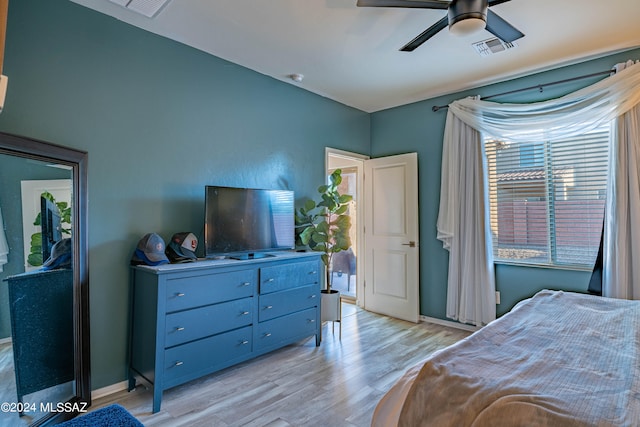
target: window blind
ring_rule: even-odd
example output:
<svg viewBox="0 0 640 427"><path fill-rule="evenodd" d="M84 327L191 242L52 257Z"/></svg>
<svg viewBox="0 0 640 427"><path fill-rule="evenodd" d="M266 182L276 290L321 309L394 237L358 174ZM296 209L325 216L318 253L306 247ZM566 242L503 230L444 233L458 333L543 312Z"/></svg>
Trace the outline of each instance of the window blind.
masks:
<svg viewBox="0 0 640 427"><path fill-rule="evenodd" d="M493 239L494 259L499 262L591 268L597 255L603 224L608 163L608 151L611 125L607 124L581 136L562 140L515 143L494 137L484 137L488 168L490 213Z"/></svg>

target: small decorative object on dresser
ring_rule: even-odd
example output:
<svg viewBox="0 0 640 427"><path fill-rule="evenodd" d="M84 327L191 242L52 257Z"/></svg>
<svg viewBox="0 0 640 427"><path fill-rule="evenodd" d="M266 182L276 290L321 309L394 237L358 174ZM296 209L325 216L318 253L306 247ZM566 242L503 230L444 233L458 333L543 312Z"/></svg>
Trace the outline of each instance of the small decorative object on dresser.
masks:
<svg viewBox="0 0 640 427"><path fill-rule="evenodd" d="M132 267L132 320L129 389L133 389L138 381L153 388L153 413L160 411L162 391L315 335L317 347L320 343L320 261L317 253L302 253L281 251L265 258L238 260L234 259L206 260L191 263L165 264L156 266L140 265Z"/></svg>
<svg viewBox="0 0 640 427"><path fill-rule="evenodd" d="M343 195L339 193L338 187L342 181L341 169L336 169L329 177L329 184L321 185L318 189L321 200L316 203L312 200L307 200L303 207L296 210L295 214L297 237L297 243L308 247L315 251L322 252L321 258L325 267L326 289L322 290L322 321L341 322L340 296L338 291L331 289L332 271L332 261L334 254L348 250L352 244L349 233L351 226L351 217L347 214L348 208L348 202L352 200L352 195Z"/></svg>

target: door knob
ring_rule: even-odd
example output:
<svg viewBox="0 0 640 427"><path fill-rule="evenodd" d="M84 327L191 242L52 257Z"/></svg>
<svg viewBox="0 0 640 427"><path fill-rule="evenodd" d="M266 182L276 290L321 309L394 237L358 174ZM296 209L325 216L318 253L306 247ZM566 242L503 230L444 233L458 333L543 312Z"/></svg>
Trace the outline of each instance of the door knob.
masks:
<svg viewBox="0 0 640 427"><path fill-rule="evenodd" d="M415 241L411 241L408 243L404 243L401 245L412 247L416 247L416 243Z"/></svg>

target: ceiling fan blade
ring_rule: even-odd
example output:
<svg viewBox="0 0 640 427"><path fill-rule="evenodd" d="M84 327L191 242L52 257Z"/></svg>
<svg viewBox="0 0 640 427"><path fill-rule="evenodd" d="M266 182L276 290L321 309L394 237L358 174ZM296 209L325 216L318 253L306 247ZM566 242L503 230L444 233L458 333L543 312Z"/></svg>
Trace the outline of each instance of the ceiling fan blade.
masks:
<svg viewBox="0 0 640 427"><path fill-rule="evenodd" d="M486 30L493 34L505 42L509 43L525 36L524 34L518 30L494 12L489 9L487 12L487 19Z"/></svg>
<svg viewBox="0 0 640 427"><path fill-rule="evenodd" d="M488 3L488 5L489 7L497 5L507 2L511 0L489 0Z"/></svg>
<svg viewBox="0 0 640 427"><path fill-rule="evenodd" d="M407 0L358 0L356 5L359 7L389 7L412 8L441 9L446 10L450 3L446 1L441 1L435 0L429 1L415 0L417 1Z"/></svg>
<svg viewBox="0 0 640 427"><path fill-rule="evenodd" d="M420 34L400 49L400 51L404 51L411 52L436 34L440 31L448 26L448 17L446 16L440 20Z"/></svg>

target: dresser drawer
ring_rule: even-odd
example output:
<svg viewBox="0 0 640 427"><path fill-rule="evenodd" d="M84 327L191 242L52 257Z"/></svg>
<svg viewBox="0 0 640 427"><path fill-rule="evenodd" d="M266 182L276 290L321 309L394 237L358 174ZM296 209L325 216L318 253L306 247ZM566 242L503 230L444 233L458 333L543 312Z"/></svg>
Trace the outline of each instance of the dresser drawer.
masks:
<svg viewBox="0 0 640 427"><path fill-rule="evenodd" d="M298 337L314 335L317 331L317 309L315 307L260 323L255 327L257 332L256 335L255 349L258 351L278 346L285 341L290 341L292 337Z"/></svg>
<svg viewBox="0 0 640 427"><path fill-rule="evenodd" d="M211 273L186 277L173 278L167 279L166 294L166 311L171 312L226 301L252 296L257 279L257 269L246 270L212 274Z"/></svg>
<svg viewBox="0 0 640 427"><path fill-rule="evenodd" d="M271 319L294 312L319 305L320 293L317 285L309 285L281 291L259 296L259 322Z"/></svg>
<svg viewBox="0 0 640 427"><path fill-rule="evenodd" d="M164 371L166 383L180 382L182 378L189 378L195 375L213 371L221 365L229 363L244 356L248 356L252 351L252 326L244 328L185 344L165 350L165 362Z"/></svg>
<svg viewBox="0 0 640 427"><path fill-rule="evenodd" d="M304 262L266 267L260 268L260 287L259 292L262 294L279 291L292 288L317 283L319 283L319 263L316 261L308 261Z"/></svg>
<svg viewBox="0 0 640 427"><path fill-rule="evenodd" d="M254 299L250 297L189 310L168 314L165 321L166 325L165 347L171 347L180 344L252 324Z"/></svg>

